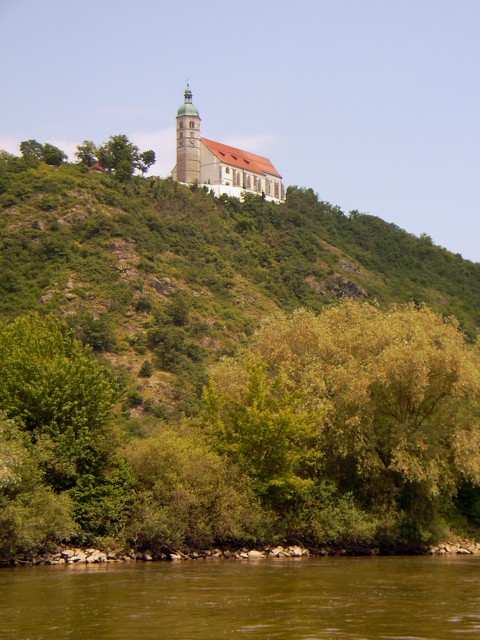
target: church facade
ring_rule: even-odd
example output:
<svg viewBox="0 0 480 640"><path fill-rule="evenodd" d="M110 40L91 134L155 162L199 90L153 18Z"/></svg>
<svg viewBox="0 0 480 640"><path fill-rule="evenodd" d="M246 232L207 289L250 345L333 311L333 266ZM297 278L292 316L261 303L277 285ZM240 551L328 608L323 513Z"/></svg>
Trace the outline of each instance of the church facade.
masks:
<svg viewBox="0 0 480 640"><path fill-rule="evenodd" d="M184 102L177 111L176 142L177 163L172 173L173 179L186 184L196 183L209 187L217 196L223 194L239 197L245 192L264 195L267 200L282 202L286 198L281 175L267 158L202 137L200 127L201 120L198 111L192 102L192 93L188 85L184 94Z"/></svg>

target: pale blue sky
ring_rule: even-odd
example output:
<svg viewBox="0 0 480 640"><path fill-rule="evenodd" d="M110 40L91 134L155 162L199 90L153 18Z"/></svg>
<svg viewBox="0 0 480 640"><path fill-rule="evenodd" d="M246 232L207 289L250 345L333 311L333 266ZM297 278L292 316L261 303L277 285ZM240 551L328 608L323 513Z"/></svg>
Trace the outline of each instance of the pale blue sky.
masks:
<svg viewBox="0 0 480 640"><path fill-rule="evenodd" d="M0 0L0 54L2 61L0 113L0 147L18 153L18 142L30 138L53 143L72 154L75 145L87 138L101 144L112 134L125 133L143 149L154 148L159 161L151 173L166 176L174 166L174 118L188 77L202 120L202 135L268 156L289 184L311 187L323 198L347 211L355 209L378 216L415 234L428 233L435 243L480 262L480 189L479 168L480 128L480 2L476 0L186 0Z"/></svg>

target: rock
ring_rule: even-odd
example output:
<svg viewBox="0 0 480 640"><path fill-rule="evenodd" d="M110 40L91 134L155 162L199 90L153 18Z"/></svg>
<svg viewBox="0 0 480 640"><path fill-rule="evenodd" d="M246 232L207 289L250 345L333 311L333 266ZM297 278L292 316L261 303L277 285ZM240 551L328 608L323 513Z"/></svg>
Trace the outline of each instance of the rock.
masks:
<svg viewBox="0 0 480 640"><path fill-rule="evenodd" d="M162 295L171 295L175 291L181 287L170 280L172 279L167 277L163 278L153 278L152 285L155 290Z"/></svg>
<svg viewBox="0 0 480 640"><path fill-rule="evenodd" d="M108 556L104 553L98 550L94 550L91 554L87 556L85 560L87 564L96 563L101 563L106 561Z"/></svg>
<svg viewBox="0 0 480 640"><path fill-rule="evenodd" d="M116 554L112 551L109 550L107 553L107 559L110 560L115 560L116 558Z"/></svg>
<svg viewBox="0 0 480 640"><path fill-rule="evenodd" d="M75 554L74 550L70 549L66 549L61 552L61 556L68 559L74 556Z"/></svg>
<svg viewBox="0 0 480 640"><path fill-rule="evenodd" d="M284 555L284 548L281 546L277 546L270 550L269 555L273 557L280 557Z"/></svg>
<svg viewBox="0 0 480 640"><path fill-rule="evenodd" d="M248 559L249 557L249 556L248 552L242 551L238 553L237 556L238 557L242 559Z"/></svg>
<svg viewBox="0 0 480 640"><path fill-rule="evenodd" d="M298 546L289 546L288 549L289 555L292 557L302 557L303 555L307 555L307 551Z"/></svg>
<svg viewBox="0 0 480 640"><path fill-rule="evenodd" d="M266 556L261 552L257 550L252 550L247 553L248 557L252 559L264 559Z"/></svg>
<svg viewBox="0 0 480 640"><path fill-rule="evenodd" d="M325 280L318 280L315 276L311 275L305 278L305 282L315 291L321 295L329 295L339 299L347 298L360 299L365 299L369 295L354 282L338 274L336 274Z"/></svg>
<svg viewBox="0 0 480 640"><path fill-rule="evenodd" d="M153 561L153 557L151 553L149 552L145 552L142 559L145 561Z"/></svg>
<svg viewBox="0 0 480 640"><path fill-rule="evenodd" d="M178 553L173 553L173 552L168 555L168 559L171 561L178 561L182 560L182 556Z"/></svg>
<svg viewBox="0 0 480 640"><path fill-rule="evenodd" d="M472 552L463 547L459 547L456 552L457 554L461 554L470 555L471 553Z"/></svg>
<svg viewBox="0 0 480 640"><path fill-rule="evenodd" d="M82 563L86 561L87 555L83 551L79 551L71 558L72 562L77 563Z"/></svg>
<svg viewBox="0 0 480 640"><path fill-rule="evenodd" d="M228 559L231 558L232 554L231 553L229 550L224 550L223 553L224 558Z"/></svg>

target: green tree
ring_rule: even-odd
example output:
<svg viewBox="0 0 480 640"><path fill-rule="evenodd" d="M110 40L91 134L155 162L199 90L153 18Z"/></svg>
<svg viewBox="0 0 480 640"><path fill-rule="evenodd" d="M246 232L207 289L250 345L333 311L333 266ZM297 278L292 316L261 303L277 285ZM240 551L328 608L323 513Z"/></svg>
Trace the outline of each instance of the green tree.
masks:
<svg viewBox="0 0 480 640"><path fill-rule="evenodd" d="M75 156L80 164L83 164L91 168L97 161L97 149L93 141L85 140L82 144L77 146L76 149Z"/></svg>
<svg viewBox="0 0 480 640"><path fill-rule="evenodd" d="M239 370L234 361L225 360L215 371L216 384L212 381L205 391L203 425L214 437L221 452L226 454L240 466L252 479L257 493L266 506L279 510L307 494L317 476L321 457L317 415L308 410L302 393L293 389L288 379L282 373L267 378L265 366L254 362Z"/></svg>
<svg viewBox="0 0 480 640"><path fill-rule="evenodd" d="M410 304L384 310L369 304L350 301L325 309L318 317L303 310L286 319L274 320L261 330L251 349L267 363L271 372L282 368L291 380L308 395L311 403L321 403L326 411L322 429L321 448L325 458L324 471L342 491L353 491L368 509L391 509L414 525L415 535L430 525L438 502L455 494L458 485L465 480L478 484L480 480L480 420L479 416L480 382L479 349L467 343L454 320L441 317L428 309Z"/></svg>
<svg viewBox="0 0 480 640"><path fill-rule="evenodd" d="M196 547L204 547L234 539L245 540L255 536L260 520L258 506L247 479L238 473L237 469L211 450L204 438L190 428L168 428L162 425L155 433L145 438L137 438L125 448L124 455L134 471L136 493L130 530L131 537L138 546L148 546L155 549L185 545Z"/></svg>
<svg viewBox="0 0 480 640"><path fill-rule="evenodd" d="M29 433L46 475L46 481L59 492L74 485L79 476L86 473L99 477L109 462L113 436L109 420L112 408L118 396L118 389L112 377L93 359L89 349L81 344L67 325L52 315L43 317L33 313L18 319L0 330L0 408L8 418L20 420L24 430Z"/></svg>
<svg viewBox="0 0 480 640"><path fill-rule="evenodd" d="M31 139L20 143L20 150L24 159L31 163L37 163L44 159L44 149L43 145L35 140Z"/></svg>
<svg viewBox="0 0 480 640"><path fill-rule="evenodd" d="M141 153L139 158L139 162L137 163L137 167L142 173L143 176L154 163L155 163L156 159L155 152L152 150L148 150Z"/></svg>
<svg viewBox="0 0 480 640"><path fill-rule="evenodd" d="M108 141L97 149L97 156L100 163L103 167L110 171L118 171L120 180L126 180L132 175L140 159L140 153L138 147L129 141L128 137L123 134L118 134L110 137Z"/></svg>
<svg viewBox="0 0 480 640"><path fill-rule="evenodd" d="M15 422L0 417L0 558L7 558L18 552L33 553L40 548L47 548L62 539L70 537L75 532L75 524L72 518L72 503L67 495L56 495L44 482L38 459L31 444Z"/></svg>
<svg viewBox="0 0 480 640"><path fill-rule="evenodd" d="M58 166L67 160L67 155L61 150L57 147L46 142L43 146L43 159L45 163L49 165Z"/></svg>

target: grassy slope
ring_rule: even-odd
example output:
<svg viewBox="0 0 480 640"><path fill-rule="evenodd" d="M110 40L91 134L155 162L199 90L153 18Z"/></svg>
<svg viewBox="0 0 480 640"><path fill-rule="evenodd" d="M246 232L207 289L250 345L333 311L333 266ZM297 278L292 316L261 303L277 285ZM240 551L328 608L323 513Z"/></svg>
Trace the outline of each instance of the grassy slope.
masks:
<svg viewBox="0 0 480 640"><path fill-rule="evenodd" d="M7 321L31 309L60 310L78 330L81 336L123 370L131 390L128 402L132 412L168 410L175 406L187 411L195 410L195 399L204 380L205 366L223 354L229 353L257 327L263 317L303 305L316 310L344 295L365 293L383 304L408 300L425 301L440 312L456 315L469 335L475 336L480 324L480 264L470 262L375 217L358 214L347 216L327 203L319 202L311 190L290 189L287 204L276 206L252 197L242 203L234 199L219 201L202 192L195 192L170 180L140 179L121 185L114 178L85 172L80 167L65 165L57 169L42 165L24 171L0 171L0 321ZM144 361L152 361L155 372L149 377L137 377Z"/></svg>

